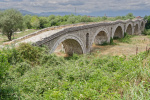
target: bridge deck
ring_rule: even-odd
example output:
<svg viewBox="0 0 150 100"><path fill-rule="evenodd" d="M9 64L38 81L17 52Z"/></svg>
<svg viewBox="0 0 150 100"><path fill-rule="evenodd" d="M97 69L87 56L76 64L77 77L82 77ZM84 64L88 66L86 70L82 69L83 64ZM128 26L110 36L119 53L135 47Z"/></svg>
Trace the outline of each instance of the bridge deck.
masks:
<svg viewBox="0 0 150 100"><path fill-rule="evenodd" d="M13 41L17 41L19 40L21 41L17 43L20 43L27 42L25 43L29 42L34 43L43 39L44 38L48 37L52 35L65 29L68 28L80 26L87 25L95 23L98 23L96 22L91 22L87 23L82 23L74 24L63 26L59 26L55 28L50 28L48 31L42 32L38 34L32 35L34 36L30 36L26 38L26 37L22 39L17 39Z"/></svg>
<svg viewBox="0 0 150 100"><path fill-rule="evenodd" d="M64 29L65 28L61 28L61 29L52 30L44 32L40 34L33 36L32 36L29 38L23 40L19 43L25 42L28 43L26 42L31 42L31 43L39 41L46 37L48 37Z"/></svg>

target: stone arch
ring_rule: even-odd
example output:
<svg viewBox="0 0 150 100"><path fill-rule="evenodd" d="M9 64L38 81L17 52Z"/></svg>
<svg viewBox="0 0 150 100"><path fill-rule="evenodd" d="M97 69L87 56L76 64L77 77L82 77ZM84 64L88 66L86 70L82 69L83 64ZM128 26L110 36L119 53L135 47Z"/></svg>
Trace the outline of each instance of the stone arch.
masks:
<svg viewBox="0 0 150 100"><path fill-rule="evenodd" d="M113 38L123 38L124 34L123 32L123 28L121 26L117 26L114 32Z"/></svg>
<svg viewBox="0 0 150 100"><path fill-rule="evenodd" d="M132 30L133 28L131 24L128 24L127 28L126 29L126 33L130 35L132 35L133 31Z"/></svg>
<svg viewBox="0 0 150 100"><path fill-rule="evenodd" d="M101 28L98 30L97 31L94 35L92 40L91 45L91 47L93 43L97 44L101 44L105 42L109 42L110 40L108 32L106 29L107 28Z"/></svg>
<svg viewBox="0 0 150 100"><path fill-rule="evenodd" d="M86 53L84 47L84 45L82 41L78 36L72 35L64 35L64 36L57 40L57 41L52 48L50 52L51 53L53 53L60 44L62 43L64 48L65 53L69 54L67 55L72 55L73 53L82 54Z"/></svg>
<svg viewBox="0 0 150 100"><path fill-rule="evenodd" d="M144 29L144 22L142 21L140 25L140 30L143 31Z"/></svg>
<svg viewBox="0 0 150 100"><path fill-rule="evenodd" d="M100 31L96 36L94 40L94 43L97 44L102 44L106 42L107 42L108 36L107 38L107 33L104 31Z"/></svg>
<svg viewBox="0 0 150 100"><path fill-rule="evenodd" d="M86 36L86 47L88 50L89 46L89 33L87 33Z"/></svg>
<svg viewBox="0 0 150 100"><path fill-rule="evenodd" d="M134 31L134 35L138 34L138 33L139 29L138 31L139 27L138 24L135 24Z"/></svg>

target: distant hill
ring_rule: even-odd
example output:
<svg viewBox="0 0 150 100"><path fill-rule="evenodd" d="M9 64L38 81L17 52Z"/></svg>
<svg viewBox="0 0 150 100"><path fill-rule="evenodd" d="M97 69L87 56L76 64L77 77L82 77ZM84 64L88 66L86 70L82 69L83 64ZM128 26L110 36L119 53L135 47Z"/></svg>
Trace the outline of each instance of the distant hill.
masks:
<svg viewBox="0 0 150 100"><path fill-rule="evenodd" d="M65 15L69 15L73 13L67 12L43 12L38 14L39 16L43 16L56 15L64 16Z"/></svg>
<svg viewBox="0 0 150 100"><path fill-rule="evenodd" d="M65 15L69 15L73 13L68 12L48 12L34 13L29 11L23 10L18 10L24 15L31 15L44 16L57 15L64 16ZM2 11L7 10L5 9L0 9Z"/></svg>
<svg viewBox="0 0 150 100"><path fill-rule="evenodd" d="M37 15L37 13L33 13L25 10L18 10L24 15Z"/></svg>
<svg viewBox="0 0 150 100"><path fill-rule="evenodd" d="M47 12L35 13L24 10L18 10L24 15L31 15L44 16L57 15L64 16L65 15L69 15L73 13L68 12Z"/></svg>

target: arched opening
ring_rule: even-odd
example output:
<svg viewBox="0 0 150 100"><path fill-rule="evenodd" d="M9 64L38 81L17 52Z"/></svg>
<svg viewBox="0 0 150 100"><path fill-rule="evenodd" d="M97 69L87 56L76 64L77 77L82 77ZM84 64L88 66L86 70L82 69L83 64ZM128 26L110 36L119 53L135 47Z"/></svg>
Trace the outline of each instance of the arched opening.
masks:
<svg viewBox="0 0 150 100"><path fill-rule="evenodd" d="M140 29L142 31L144 28L144 23L142 21Z"/></svg>
<svg viewBox="0 0 150 100"><path fill-rule="evenodd" d="M135 27L134 31L134 35L138 34L138 24L136 24Z"/></svg>
<svg viewBox="0 0 150 100"><path fill-rule="evenodd" d="M129 24L126 31L127 34L132 35L132 28L131 24Z"/></svg>
<svg viewBox="0 0 150 100"><path fill-rule="evenodd" d="M100 31L96 36L94 40L94 42L96 45L106 43L108 39L107 34L105 31Z"/></svg>
<svg viewBox="0 0 150 100"><path fill-rule="evenodd" d="M54 52L54 53L59 54L57 53L61 52L70 56L71 56L75 53L78 54L83 54L83 51L80 44L78 43L79 42L73 39L67 39L65 40L58 45Z"/></svg>
<svg viewBox="0 0 150 100"><path fill-rule="evenodd" d="M89 48L89 33L87 33L86 36L86 48Z"/></svg>
<svg viewBox="0 0 150 100"><path fill-rule="evenodd" d="M123 36L123 31L121 27L122 26L118 26L115 31L113 38L122 38Z"/></svg>

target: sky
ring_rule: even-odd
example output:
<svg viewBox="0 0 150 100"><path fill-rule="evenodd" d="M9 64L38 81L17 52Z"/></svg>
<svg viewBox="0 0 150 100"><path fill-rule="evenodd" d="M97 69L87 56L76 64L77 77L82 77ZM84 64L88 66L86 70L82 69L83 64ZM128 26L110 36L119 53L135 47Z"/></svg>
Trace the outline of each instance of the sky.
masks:
<svg viewBox="0 0 150 100"><path fill-rule="evenodd" d="M24 10L29 11L34 13L49 12L67 12L75 14L75 11L77 15L78 14L94 16L102 16L105 14L108 16L116 16L125 15L128 13L132 13L137 16L141 16L150 15L150 0L0 0L0 9L5 9L14 8L20 10Z"/></svg>

